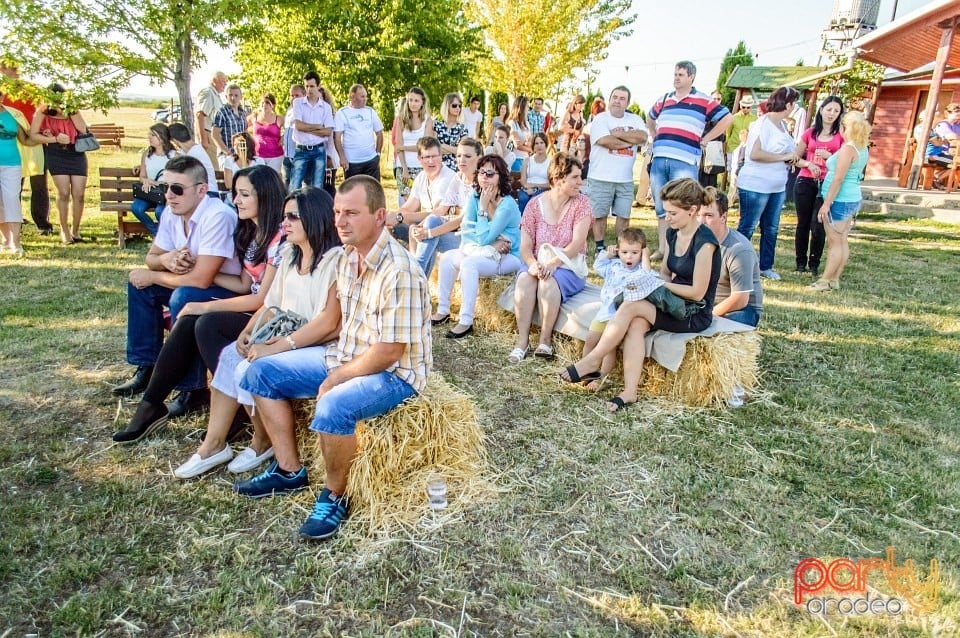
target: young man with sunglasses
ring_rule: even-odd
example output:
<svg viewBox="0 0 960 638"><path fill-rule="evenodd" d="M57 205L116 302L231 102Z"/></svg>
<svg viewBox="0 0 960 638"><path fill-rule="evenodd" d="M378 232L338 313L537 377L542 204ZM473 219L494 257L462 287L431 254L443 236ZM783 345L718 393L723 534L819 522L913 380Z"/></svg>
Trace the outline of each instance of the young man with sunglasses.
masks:
<svg viewBox="0 0 960 638"><path fill-rule="evenodd" d="M213 284L217 274L240 275L241 267L236 255L233 236L238 217L234 211L218 199L207 197L207 173L202 163L193 157L183 156L169 160L160 181L166 192L166 207L155 238L146 256L146 268L138 268L129 273L126 360L138 368L130 380L112 390L115 395L130 396L143 391L147 386L163 342L164 306L169 307L173 321L186 303L236 296L234 292ZM206 387L205 370L199 366L185 377L177 389L189 399L191 391L201 391ZM150 433L121 431L114 435L114 441L131 443Z"/></svg>

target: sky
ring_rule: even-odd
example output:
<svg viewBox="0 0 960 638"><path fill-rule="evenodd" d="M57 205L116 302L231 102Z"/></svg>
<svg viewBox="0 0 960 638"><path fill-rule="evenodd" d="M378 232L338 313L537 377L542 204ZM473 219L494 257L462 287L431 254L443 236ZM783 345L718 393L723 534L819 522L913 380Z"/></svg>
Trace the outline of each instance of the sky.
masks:
<svg viewBox="0 0 960 638"><path fill-rule="evenodd" d="M742 39L755 55L755 66L794 65L800 58L808 65L817 65L822 42L822 32L829 23L835 4L843 6L859 4L858 0L803 0L795 3L730 0L672 0L668 2L633 0L633 10L638 16L631 36L615 42L610 46L606 60L599 66L592 88L600 87L607 94L615 85L624 84L632 90L634 100L645 109L667 91L672 90L672 75L675 62L688 59L699 68L695 86L706 92L713 90L724 53ZM230 58L229 52L212 46L206 53L208 60L218 60L216 65L203 65L193 76L193 95L206 83L216 69L235 74L240 69ZM890 22L894 4L897 4L897 16L902 17L928 3L924 0L881 0L877 23L879 27ZM124 93L170 98L176 95L173 85L151 86L144 78L136 78ZM588 89L584 80L581 91Z"/></svg>

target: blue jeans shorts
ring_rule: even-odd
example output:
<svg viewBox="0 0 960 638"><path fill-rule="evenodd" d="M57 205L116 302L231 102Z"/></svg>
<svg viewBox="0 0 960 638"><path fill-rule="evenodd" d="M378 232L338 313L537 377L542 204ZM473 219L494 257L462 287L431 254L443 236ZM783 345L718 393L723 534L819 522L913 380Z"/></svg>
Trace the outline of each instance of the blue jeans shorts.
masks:
<svg viewBox="0 0 960 638"><path fill-rule="evenodd" d="M830 207L830 219L831 223L840 223L850 221L854 218L860 209L861 205L861 201L849 202L840 202L834 201Z"/></svg>
<svg viewBox="0 0 960 638"><path fill-rule="evenodd" d="M321 433L346 436L354 434L357 422L384 414L416 394L414 388L390 372L385 371L369 375L356 377L336 386L317 401L315 415L309 429ZM319 346L289 351L258 359L251 364L240 384L241 388L253 395L277 400L314 398L329 373L323 359L327 348Z"/></svg>

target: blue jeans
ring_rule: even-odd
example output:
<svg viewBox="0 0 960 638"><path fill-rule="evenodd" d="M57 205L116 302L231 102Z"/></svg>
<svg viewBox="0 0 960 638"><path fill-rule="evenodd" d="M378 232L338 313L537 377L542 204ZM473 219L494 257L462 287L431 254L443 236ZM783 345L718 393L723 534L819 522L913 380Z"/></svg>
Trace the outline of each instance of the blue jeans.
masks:
<svg viewBox="0 0 960 638"><path fill-rule="evenodd" d="M684 178L698 179L698 166L687 163L673 158L663 157L653 157L650 166L650 187L654 199L657 218L663 218L665 214L660 197L660 191L669 181Z"/></svg>
<svg viewBox="0 0 960 638"><path fill-rule="evenodd" d="M164 206L154 204L136 197L131 205L131 212L144 226L151 235L155 236L157 232L160 219ZM148 213L149 209L156 207L155 217L151 217Z"/></svg>
<svg viewBox="0 0 960 638"><path fill-rule="evenodd" d="M755 327L758 325L761 315L756 309L749 305L742 308L742 309L730 312L723 316L727 319Z"/></svg>
<svg viewBox="0 0 960 638"><path fill-rule="evenodd" d="M446 252L453 249L459 248L461 240L460 235L454 232L449 232L436 237L420 241L417 246L416 259L425 274L429 278L435 264L437 254ZM441 226L446 220L440 216L430 215L421 222L422 227L432 229Z"/></svg>
<svg viewBox="0 0 960 638"><path fill-rule="evenodd" d="M759 222L760 234L759 267L762 272L773 268L775 257L776 243L778 234L780 217L785 198L785 190L777 193L759 193L738 188L738 192L740 204L740 218L737 230L748 239L752 239L752 235Z"/></svg>
<svg viewBox="0 0 960 638"><path fill-rule="evenodd" d="M524 212L525 208L531 199L545 192L545 189L535 189L535 191L532 195L527 193L526 190L521 188L518 192L517 196L519 208L521 214Z"/></svg>
<svg viewBox="0 0 960 638"><path fill-rule="evenodd" d="M302 147L298 147L292 161L292 165L289 188L291 191L300 188L305 181L310 185L323 189L326 171L326 151L324 146L320 145L311 150L307 150Z"/></svg>
<svg viewBox="0 0 960 638"><path fill-rule="evenodd" d="M411 386L392 373L383 371L369 375L355 377L336 386L317 401L316 410L310 429L317 432L344 436L354 434L357 421L369 419L384 414L416 394ZM325 348L320 346L293 350L258 359L251 364L240 384L241 388L254 395L276 400L313 398L329 373L324 361Z"/></svg>
<svg viewBox="0 0 960 638"><path fill-rule="evenodd" d="M152 285L140 290L128 282L128 307L126 353L128 363L137 366L154 366L163 344L164 319L163 314L164 306L169 306L173 322L187 302L234 297L236 293L217 286L212 286L206 289L187 287L172 289L157 285ZM192 371L186 375L175 388L179 390L193 390L206 386L206 372L202 360L198 360Z"/></svg>

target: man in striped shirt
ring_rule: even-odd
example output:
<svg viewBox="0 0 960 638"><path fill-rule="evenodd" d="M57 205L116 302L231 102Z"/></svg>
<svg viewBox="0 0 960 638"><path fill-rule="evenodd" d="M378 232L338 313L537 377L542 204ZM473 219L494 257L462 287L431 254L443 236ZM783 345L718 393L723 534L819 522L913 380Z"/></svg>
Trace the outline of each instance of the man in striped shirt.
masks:
<svg viewBox="0 0 960 638"><path fill-rule="evenodd" d="M706 94L696 90L693 86L696 73L696 66L690 61L677 62L674 74L674 92L666 94L652 106L648 114L648 128L653 139L652 158L650 169L650 183L655 203L658 222L658 249L651 258L662 257L662 247L666 245L665 237L667 226L659 192L665 184L675 179L686 178L697 179L702 147L709 142L723 135L732 122L732 116L727 108ZM707 122L713 123L710 133L703 135Z"/></svg>

